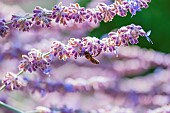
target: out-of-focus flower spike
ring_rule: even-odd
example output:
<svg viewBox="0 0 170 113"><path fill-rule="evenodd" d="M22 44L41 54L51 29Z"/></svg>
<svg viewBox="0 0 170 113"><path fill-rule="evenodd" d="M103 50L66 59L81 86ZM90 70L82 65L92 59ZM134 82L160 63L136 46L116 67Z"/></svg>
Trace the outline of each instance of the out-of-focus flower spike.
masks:
<svg viewBox="0 0 170 113"><path fill-rule="evenodd" d="M0 35L1 37L5 37L8 33L9 32L9 28L6 24L6 21L2 19L2 21L0 18Z"/></svg>

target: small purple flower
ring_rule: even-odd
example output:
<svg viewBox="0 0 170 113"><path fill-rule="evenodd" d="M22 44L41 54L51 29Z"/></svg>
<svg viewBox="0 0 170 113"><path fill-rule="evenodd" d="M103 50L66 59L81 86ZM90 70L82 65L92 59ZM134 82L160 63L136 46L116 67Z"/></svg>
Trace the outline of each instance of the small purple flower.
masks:
<svg viewBox="0 0 170 113"><path fill-rule="evenodd" d="M129 10L133 17L134 14L135 16L137 11L141 11L141 6L140 8L138 0L129 0L128 2L129 6Z"/></svg>
<svg viewBox="0 0 170 113"><path fill-rule="evenodd" d="M102 51L105 52L115 52L113 53L117 54L117 48L114 40L111 39L113 38L103 38L101 41Z"/></svg>
<svg viewBox="0 0 170 113"><path fill-rule="evenodd" d="M80 7L78 3L74 4L70 4L70 6L68 8L69 14L69 18L74 20L75 23L81 23L85 21L86 18L85 14L86 16L85 8L84 7Z"/></svg>
<svg viewBox="0 0 170 113"><path fill-rule="evenodd" d="M1 37L5 37L8 33L9 31L9 27L6 25L6 21L4 20L0 20L0 35Z"/></svg>
<svg viewBox="0 0 170 113"><path fill-rule="evenodd" d="M128 46L129 45L128 40L128 34L129 36L128 29L125 27L121 27L120 30L119 28L117 32L111 32L108 34L112 41L113 40L115 42L115 46L119 46L123 45L124 46Z"/></svg>
<svg viewBox="0 0 170 113"><path fill-rule="evenodd" d="M112 21L112 20L116 14L115 6L113 5L111 5L109 6L104 3L99 3L99 5L97 6L100 11L102 14L102 15L104 22Z"/></svg>
<svg viewBox="0 0 170 113"><path fill-rule="evenodd" d="M121 45L126 46L128 46L129 45L128 40L128 31L127 27L121 27L117 32L119 36L119 37L121 40Z"/></svg>
<svg viewBox="0 0 170 113"><path fill-rule="evenodd" d="M86 12L86 19L90 22L92 22L97 23L102 21L102 13L101 12L96 10L97 9L87 9Z"/></svg>
<svg viewBox="0 0 170 113"><path fill-rule="evenodd" d="M58 41L54 41L52 44L51 48L51 52L53 55L58 57L60 61L61 60L65 60L64 61L68 58L70 57L68 51L67 52L67 47L65 45Z"/></svg>
<svg viewBox="0 0 170 113"><path fill-rule="evenodd" d="M45 27L50 27L51 23L51 21L52 21L50 17L51 17L51 15L52 11L50 10L45 9L40 7L41 6L37 6L33 11L34 14L32 18L32 21L35 21L36 26L37 25L42 25L40 26L44 27L47 26Z"/></svg>
<svg viewBox="0 0 170 113"><path fill-rule="evenodd" d="M148 2L151 2L151 0L138 0L138 3L141 8L148 8L149 6L148 7Z"/></svg>
<svg viewBox="0 0 170 113"><path fill-rule="evenodd" d="M101 52L102 48L101 43L100 45L100 40L98 38L94 37L84 37L83 39L82 37L82 41L84 45L85 49L85 51L87 51L93 55L94 56L95 56Z"/></svg>
<svg viewBox="0 0 170 113"><path fill-rule="evenodd" d="M121 1L116 1L115 6L117 14L118 15L122 17L125 17L127 15L128 9L128 4L124 3Z"/></svg>
<svg viewBox="0 0 170 113"><path fill-rule="evenodd" d="M111 32L108 34L110 38L109 40L107 39L102 39L106 41L105 44L106 42L111 44L112 45L116 46L120 46L121 44L121 37L120 37L118 32ZM109 42L107 42L107 41L108 41ZM107 45L108 45L109 44L107 44Z"/></svg>
<svg viewBox="0 0 170 113"><path fill-rule="evenodd" d="M70 40L68 42L68 49L70 56L73 56L76 60L77 58L78 57L82 57L80 56L84 55L85 49L83 46L84 45L80 39L70 38Z"/></svg>
<svg viewBox="0 0 170 113"><path fill-rule="evenodd" d="M55 22L58 23L65 25L67 25L67 22L71 20L71 18L69 18L68 13L68 8L64 6L63 7L61 1L59 4L54 6L52 9L52 18L55 19Z"/></svg>
<svg viewBox="0 0 170 113"><path fill-rule="evenodd" d="M32 23L28 18L28 15L24 16L25 17L20 16L12 15L12 19L11 17L12 22L12 26L19 29L19 30L24 32L25 31L29 31L30 27L31 27Z"/></svg>

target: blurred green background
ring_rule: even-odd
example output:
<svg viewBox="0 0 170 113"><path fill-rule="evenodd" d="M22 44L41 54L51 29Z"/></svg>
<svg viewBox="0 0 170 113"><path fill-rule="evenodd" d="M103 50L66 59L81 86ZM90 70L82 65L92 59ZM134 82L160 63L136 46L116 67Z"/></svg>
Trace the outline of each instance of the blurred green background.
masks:
<svg viewBox="0 0 170 113"><path fill-rule="evenodd" d="M170 9L169 4L170 6L170 0L152 0L150 4L149 2L149 8L145 9L141 9L143 10L141 12L137 12L137 14L131 18L131 14L129 12L128 15L129 16L123 17L116 16L113 20L114 21L106 23L102 22L100 23L100 27L95 29L88 34L91 36L101 37L102 35L107 33L116 28L119 28L126 25L133 23L139 25L141 25L144 29L146 31L151 30L152 32L150 37L151 39L154 43L153 45L143 38L140 38L139 41L140 42L138 45L145 48L152 49L160 51L167 53L170 53L170 20ZM39 5L48 9L50 9L60 0L52 0L48 1L44 0L40 0L42 1L37 0L33 2L35 3L34 4L31 2L24 3L24 2L20 4L27 12L31 12L31 10L33 10L35 6ZM92 1L93 0L78 0L78 1L80 5L85 7L88 3ZM112 0L113 2L115 1L113 0Z"/></svg>

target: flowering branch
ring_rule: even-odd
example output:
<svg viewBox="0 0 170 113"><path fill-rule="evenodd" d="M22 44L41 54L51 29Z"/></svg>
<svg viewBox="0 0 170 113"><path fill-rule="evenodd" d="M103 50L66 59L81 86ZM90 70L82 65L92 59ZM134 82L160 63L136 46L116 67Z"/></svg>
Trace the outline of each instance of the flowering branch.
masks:
<svg viewBox="0 0 170 113"><path fill-rule="evenodd" d="M64 6L60 3L52 8L52 10L48 10L39 6L38 6L33 10L33 14L32 15L28 15L22 16L12 15L11 21L7 22L3 19L0 19L0 35L1 37L5 37L9 31L9 27L6 25L11 24L12 24L12 26L24 32L25 31L29 31L33 24L42 26L43 27L50 27L51 25L51 21L54 19L56 23L63 24L61 25L66 25L70 22L78 23L79 24L85 22L85 21L97 23L102 21L107 22L112 21L113 17L117 15L124 17L126 16L128 11L133 15L131 16L136 15L137 10L138 11L141 11L141 8L148 8L148 3L152 1L150 0L115 0L115 2L113 4L109 5L107 5L103 3L99 3L96 7L97 8L87 9L83 8L85 7L80 7L78 3L74 4L70 4L70 7Z"/></svg>
<svg viewBox="0 0 170 113"><path fill-rule="evenodd" d="M32 72L37 70L37 69L41 70L45 74L49 74L50 70L51 70L50 65L50 64L55 56L56 57L60 60L64 60L64 61L68 58L72 57L75 58L84 56L94 64L98 64L100 62L95 63L96 61L97 60L92 57L98 56L100 53L105 52L113 52L117 55L117 48L120 46L128 46L130 41L131 44L137 44L139 36L147 37L146 38L147 40L152 43L151 39L149 38L150 32L145 32L142 28L141 26L132 24L127 26L122 27L116 32L112 32L108 33L108 37L101 39L101 40L95 37L83 37L82 40L73 38L70 39L66 45L58 41L54 41L52 44L51 49L50 51L44 54L38 50L34 49L33 49L28 53L28 57L27 55L22 55L23 60L21 61L19 66L18 67L20 71L18 74L16 74L9 72L7 74L2 81L3 85L0 89L2 90L7 85L11 87L11 89L14 89L21 86L22 85L18 78L18 75L22 74L22 73L27 71Z"/></svg>

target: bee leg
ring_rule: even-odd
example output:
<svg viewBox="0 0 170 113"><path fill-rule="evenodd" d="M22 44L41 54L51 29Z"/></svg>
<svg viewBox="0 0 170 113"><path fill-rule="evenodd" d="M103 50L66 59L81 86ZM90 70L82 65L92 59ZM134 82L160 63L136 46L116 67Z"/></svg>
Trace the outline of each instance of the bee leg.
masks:
<svg viewBox="0 0 170 113"><path fill-rule="evenodd" d="M97 57L101 52L100 50L97 54L98 55L96 55L92 57Z"/></svg>

